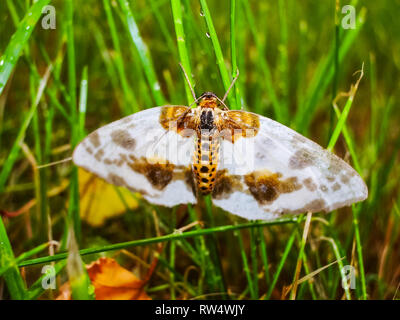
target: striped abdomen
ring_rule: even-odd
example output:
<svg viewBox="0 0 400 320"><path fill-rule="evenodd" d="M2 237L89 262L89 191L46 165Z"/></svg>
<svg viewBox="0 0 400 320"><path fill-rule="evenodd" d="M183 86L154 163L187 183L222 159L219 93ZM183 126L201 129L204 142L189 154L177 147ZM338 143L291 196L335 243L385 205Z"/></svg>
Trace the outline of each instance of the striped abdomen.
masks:
<svg viewBox="0 0 400 320"><path fill-rule="evenodd" d="M212 192L215 182L217 169L219 148L219 139L212 136L212 134L202 134L200 138L198 137L196 144L197 144L196 150L194 155L193 164L193 171L195 175L196 179L197 190L203 194L207 194Z"/></svg>

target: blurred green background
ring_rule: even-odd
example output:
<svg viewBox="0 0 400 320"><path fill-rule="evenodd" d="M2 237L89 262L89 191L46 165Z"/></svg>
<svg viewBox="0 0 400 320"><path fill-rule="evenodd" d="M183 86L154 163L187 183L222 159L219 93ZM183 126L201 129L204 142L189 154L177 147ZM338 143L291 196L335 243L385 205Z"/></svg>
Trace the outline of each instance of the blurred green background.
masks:
<svg viewBox="0 0 400 320"><path fill-rule="evenodd" d="M156 243L125 247L130 252L110 251L107 245L160 236L156 230L165 235L196 220L205 222L194 227L195 236L165 242L155 272L146 284L146 291L151 298L181 299L201 297L243 299L285 298L316 299L398 299L400 279L399 223L400 219L399 167L400 125L399 100L400 34L400 1L359 1L311 0L247 1L243 0L205 1L186 0L110 1L25 1L1 0L0 7L0 205L5 228L0 228L0 240L11 245L0 246L0 298L54 298L58 291L44 290L35 283L41 275L42 264L33 261L31 266L16 268L14 258L26 253L16 263L23 267L25 260L52 254L38 246L52 239L60 242L60 251L67 250L67 238L73 225L79 248L100 248L96 254L82 256L86 264L103 255L115 257L121 265L143 278L159 247ZM41 169L36 166L68 158L77 142L94 129L139 110L165 104L187 104L192 101L178 62L188 70L197 95L210 90L222 97L238 67L241 75L227 102L231 108L243 108L279 121L326 147L338 120L331 102L341 92L347 92L359 77L353 74L364 66L364 74L334 152L356 168L369 186L369 198L360 204L325 215L314 214L306 245L302 244L303 217L280 224L249 224L245 228L219 232L218 226L247 223L214 207L207 201L195 207L182 206L171 209L156 207L131 194L138 206L94 228L79 214L79 204L82 200L78 185L81 176L70 161ZM342 289L340 267L352 265L355 271L355 289ZM42 6L48 4L55 7L56 29L45 29L42 24L48 13L41 14ZM345 4L355 7L355 29L344 29L341 24L346 15L341 9ZM317 274L298 285L297 294L286 290L296 278L296 265L302 261L300 279L318 270ZM57 285L69 280L63 260L57 263ZM208 236L195 234L205 228L213 228ZM104 198L101 206L114 207L113 203ZM339 100L339 109L343 109L347 97Z"/></svg>

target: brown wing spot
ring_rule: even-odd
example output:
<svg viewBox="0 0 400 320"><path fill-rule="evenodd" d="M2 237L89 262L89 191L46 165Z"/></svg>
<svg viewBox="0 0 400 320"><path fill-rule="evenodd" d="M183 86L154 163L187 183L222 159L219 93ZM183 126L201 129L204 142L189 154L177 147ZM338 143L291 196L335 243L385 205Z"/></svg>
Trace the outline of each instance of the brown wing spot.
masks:
<svg viewBox="0 0 400 320"><path fill-rule="evenodd" d="M350 179L348 176L343 174L340 178L342 183L344 184L348 184Z"/></svg>
<svg viewBox="0 0 400 320"><path fill-rule="evenodd" d="M325 185L321 185L320 187L321 191L326 192L328 191L328 189Z"/></svg>
<svg viewBox="0 0 400 320"><path fill-rule="evenodd" d="M144 175L147 179L155 188L159 190L163 190L170 182L172 180L173 176L174 165L166 161L163 163L148 163L147 159L141 158L132 163L128 164L134 171Z"/></svg>
<svg viewBox="0 0 400 320"><path fill-rule="evenodd" d="M238 176L230 175L227 174L227 170L225 169L223 170L219 170L216 174L215 183L214 187L212 191L212 196L215 200L216 199L228 198L230 194L234 192L235 191L242 191L242 185Z"/></svg>
<svg viewBox="0 0 400 320"><path fill-rule="evenodd" d="M99 149L94 156L96 160L100 162L101 161L104 154L104 151L101 149Z"/></svg>
<svg viewBox="0 0 400 320"><path fill-rule="evenodd" d="M258 115L249 112L241 111L229 111L225 113L225 117L221 120L217 122L217 126L220 132L221 138L229 141L233 143L241 137L252 137L256 136L259 130L260 124Z"/></svg>
<svg viewBox="0 0 400 320"><path fill-rule="evenodd" d="M196 119L193 115L188 112L189 108L184 106L164 106L161 110L159 121L162 126L165 130L171 130L175 131L184 137L192 137L194 134L197 127Z"/></svg>
<svg viewBox="0 0 400 320"><path fill-rule="evenodd" d="M115 174L111 173L109 173L108 177L108 181L109 181L113 184L117 186L126 186L126 184L125 180L121 177Z"/></svg>
<svg viewBox="0 0 400 320"><path fill-rule="evenodd" d="M120 153L119 156L119 158L113 159L107 158L103 159L103 163L107 165L115 165L119 167L123 165L124 163L128 161L127 156L124 154ZM99 151L98 154L100 151L99 149Z"/></svg>
<svg viewBox="0 0 400 320"><path fill-rule="evenodd" d="M117 129L118 130L114 130L111 134L112 141L116 144L128 150L134 150L136 143L135 139L131 137L131 136L128 131Z"/></svg>
<svg viewBox="0 0 400 320"><path fill-rule="evenodd" d="M349 171L348 174L351 174L351 171L354 175L354 170L343 160L339 157L334 154L329 152L328 154L328 158L330 163L329 167L329 171L333 174L339 174L342 170Z"/></svg>
<svg viewBox="0 0 400 320"><path fill-rule="evenodd" d="M312 178L307 178L303 180L303 183L309 191L313 192L314 191L317 189L317 185L314 182Z"/></svg>
<svg viewBox="0 0 400 320"><path fill-rule="evenodd" d="M86 151L90 154L93 154L93 151L90 147L86 146L85 147Z"/></svg>
<svg viewBox="0 0 400 320"><path fill-rule="evenodd" d="M332 187L333 192L334 191L337 191L341 189L341 187L339 183L335 183Z"/></svg>
<svg viewBox="0 0 400 320"><path fill-rule="evenodd" d="M120 158L118 159L114 159L113 164L115 164L115 165L120 167L121 166L127 161L125 156L124 158L123 156L125 155L120 155Z"/></svg>
<svg viewBox="0 0 400 320"><path fill-rule="evenodd" d="M97 148L100 146L100 139L99 135L97 131L96 131L92 133L88 136L89 140L94 147Z"/></svg>
<svg viewBox="0 0 400 320"><path fill-rule="evenodd" d="M120 154L120 162L123 162L121 163L126 162L127 162L127 156L124 154L120 153L119 156Z"/></svg>
<svg viewBox="0 0 400 320"><path fill-rule="evenodd" d="M185 181L187 185L192 191L195 196L196 196L196 186L192 170L191 168L187 168L185 171Z"/></svg>
<svg viewBox="0 0 400 320"><path fill-rule="evenodd" d="M301 149L297 151L296 151L294 155L289 159L289 167L292 169L303 169L307 167L312 166L314 163L315 157L309 150L305 149Z"/></svg>
<svg viewBox="0 0 400 320"><path fill-rule="evenodd" d="M326 206L326 204L325 200L321 199L316 199L305 205L303 209L302 208L302 212L315 212L323 210Z"/></svg>
<svg viewBox="0 0 400 320"><path fill-rule="evenodd" d="M302 208L294 210L287 209L283 209L282 212L285 213L298 214L308 212L313 212L326 211L326 204L325 200L321 199L316 199L308 203Z"/></svg>
<svg viewBox="0 0 400 320"><path fill-rule="evenodd" d="M297 177L291 177L284 180L279 179L283 176L279 173L274 174L266 170L261 171L256 171L245 176L245 182L248 187L250 192L253 196L259 203L264 204L271 202L278 198L281 193L290 193L297 190L301 189L302 187L297 181Z"/></svg>

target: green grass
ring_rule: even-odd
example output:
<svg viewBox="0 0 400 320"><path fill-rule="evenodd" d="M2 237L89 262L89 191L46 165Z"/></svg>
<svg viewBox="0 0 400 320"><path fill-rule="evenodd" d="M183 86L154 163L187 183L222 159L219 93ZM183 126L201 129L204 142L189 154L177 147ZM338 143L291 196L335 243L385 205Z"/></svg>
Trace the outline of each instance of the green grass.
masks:
<svg viewBox="0 0 400 320"><path fill-rule="evenodd" d="M75 299L91 299L94 295L84 268L71 270L71 266L87 264L101 256L115 256L121 265L144 276L148 270L117 254L126 249L149 264L159 248L163 245L156 270L145 289L152 298L165 299L207 298L226 299L399 299L400 226L399 157L400 142L397 80L399 75L400 41L387 36L400 31L400 23L396 16L400 6L388 0L372 3L352 1L357 13L356 29L343 29L340 23L343 16L333 0L326 6L316 6L312 2L231 0L223 2L201 0L97 1L24 1L7 0L0 3L0 33L0 211L15 212L33 199L37 203L27 211L15 217L3 217L0 221L0 291L3 299L54 299L58 291L42 289L41 282L46 276L40 272L44 265L54 265L59 282L69 277ZM306 215L269 222L248 222L213 207L209 197L202 198L198 206L181 206L171 209L154 206L139 199L139 208L109 221L102 227L94 228L81 220L79 213L79 180L77 168L69 161L38 170L38 166L70 157L74 147L86 134L107 123L142 109L165 104L189 105L194 99L179 64L183 66L197 95L212 90L222 98L239 70L240 76L226 100L229 108L253 111L286 124L344 158L359 172L369 187L369 197L365 202L327 214L313 214L306 242L302 239ZM47 4L55 5L57 14L56 30L44 30L41 25L41 8ZM342 288L343 268L347 264L356 268L356 289ZM356 91L334 102L339 93L347 93L360 74L354 75L364 65L364 75ZM60 186L67 179L69 187L55 196L49 197L49 191ZM182 232L175 231L196 221L204 222ZM60 244L55 254L49 245L54 239ZM71 244L71 233L77 241Z"/></svg>

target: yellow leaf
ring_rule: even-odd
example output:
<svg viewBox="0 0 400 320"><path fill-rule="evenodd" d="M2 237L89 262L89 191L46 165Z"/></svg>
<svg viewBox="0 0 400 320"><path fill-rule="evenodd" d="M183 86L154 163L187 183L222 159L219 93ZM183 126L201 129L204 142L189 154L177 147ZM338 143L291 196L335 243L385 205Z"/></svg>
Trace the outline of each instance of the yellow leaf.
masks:
<svg viewBox="0 0 400 320"><path fill-rule="evenodd" d="M126 212L127 208L132 210L138 208L138 202L132 197L132 193L127 189L120 187L116 187L110 184L81 168L80 167L78 172L79 178L80 208L80 213L81 219L85 221L92 226L97 227L102 226L106 220L109 218L118 216Z"/></svg>

